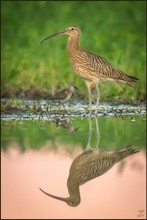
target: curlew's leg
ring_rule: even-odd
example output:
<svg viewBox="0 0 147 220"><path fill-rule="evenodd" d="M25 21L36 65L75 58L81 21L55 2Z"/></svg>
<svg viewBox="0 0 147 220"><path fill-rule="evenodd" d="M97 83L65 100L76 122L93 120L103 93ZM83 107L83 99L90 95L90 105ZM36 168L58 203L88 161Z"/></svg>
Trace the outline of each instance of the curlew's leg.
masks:
<svg viewBox="0 0 147 220"><path fill-rule="evenodd" d="M92 103L91 87L91 82L87 81L85 81L85 82L87 86L88 91L89 105L89 120L88 118L89 122L89 130L88 137L88 141L86 149L89 150L87 149L91 149L91 145L92 131L92 124L91 117Z"/></svg>
<svg viewBox="0 0 147 220"><path fill-rule="evenodd" d="M86 149L87 150L91 149L91 145L92 133L92 122L91 117L88 118L89 122L89 126L88 135L88 140L87 144Z"/></svg>
<svg viewBox="0 0 147 220"><path fill-rule="evenodd" d="M98 117L95 117L96 127L96 149L98 150L100 138L100 135L98 121Z"/></svg>
<svg viewBox="0 0 147 220"><path fill-rule="evenodd" d="M91 87L91 82L87 81L85 81L85 82L87 86L88 91L89 105L89 117L91 117L92 105L92 100Z"/></svg>
<svg viewBox="0 0 147 220"><path fill-rule="evenodd" d="M96 109L96 117L98 114L98 108L100 96L99 90L98 83L94 85L96 85L97 96Z"/></svg>

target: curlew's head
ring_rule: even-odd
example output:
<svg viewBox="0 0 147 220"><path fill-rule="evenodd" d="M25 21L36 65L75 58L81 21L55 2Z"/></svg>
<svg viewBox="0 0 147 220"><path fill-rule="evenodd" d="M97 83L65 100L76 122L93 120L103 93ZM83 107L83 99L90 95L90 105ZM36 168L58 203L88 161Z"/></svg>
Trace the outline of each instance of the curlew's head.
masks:
<svg viewBox="0 0 147 220"><path fill-rule="evenodd" d="M63 31L59 32L58 32L54 34L47 37L40 41L40 44L44 42L45 40L49 39L58 35L66 34L72 37L79 37L80 35L80 29L76 26L71 26L67 28Z"/></svg>
<svg viewBox="0 0 147 220"><path fill-rule="evenodd" d="M72 197L64 198L56 196L53 195L46 192L40 188L39 188L43 193L55 199L65 202L70 206L75 207L79 205L80 203L80 197Z"/></svg>

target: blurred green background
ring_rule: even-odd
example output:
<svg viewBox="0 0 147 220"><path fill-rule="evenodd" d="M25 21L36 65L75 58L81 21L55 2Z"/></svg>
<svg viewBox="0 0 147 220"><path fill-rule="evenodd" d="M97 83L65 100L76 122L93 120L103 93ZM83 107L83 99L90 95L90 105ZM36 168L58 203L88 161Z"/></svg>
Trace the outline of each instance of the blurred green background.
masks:
<svg viewBox="0 0 147 220"><path fill-rule="evenodd" d="M52 39L39 46L39 41L43 38L56 32L64 30L67 26L75 25L80 27L82 33L80 41L80 45L86 49L95 53L105 58L115 66L128 74L139 78L140 79L136 84L134 89L127 86L119 86L112 83L106 82L100 85L101 100L108 99L127 99L135 101L145 101L146 91L146 79L145 68L146 56L145 46L146 20L146 1L2 1L1 6L2 30L1 28L2 51L1 66L2 70L1 83L2 83L1 90L7 87L18 89L27 89L32 87L41 91L48 91L49 94L53 94L57 89L61 89L67 86L70 81L74 82L80 90L81 94L87 95L86 87L84 81L73 72L70 66L66 50L67 39L68 37L64 35Z"/></svg>

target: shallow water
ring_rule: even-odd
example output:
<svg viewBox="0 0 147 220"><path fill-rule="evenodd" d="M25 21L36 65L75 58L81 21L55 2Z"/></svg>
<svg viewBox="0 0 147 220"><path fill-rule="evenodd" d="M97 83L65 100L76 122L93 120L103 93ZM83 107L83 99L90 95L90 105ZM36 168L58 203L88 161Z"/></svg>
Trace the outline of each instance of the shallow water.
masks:
<svg viewBox="0 0 147 220"><path fill-rule="evenodd" d="M30 100L15 100L15 101L7 99L2 99L3 110L1 115L2 119L17 119L32 120L32 119L36 120L42 118L40 119L48 120L53 119L57 116L79 117L84 118L89 116L88 104L83 101L77 100L75 100L69 104L68 103L62 104L58 102L49 101L41 100L36 101ZM106 117L115 116L140 115L142 115L146 114L146 108L145 104L140 105L124 104L117 104L110 102L111 103L105 102L101 102L98 108L98 116L108 116ZM94 103L92 106L92 117L95 117L96 106Z"/></svg>
<svg viewBox="0 0 147 220"><path fill-rule="evenodd" d="M53 218L73 219L71 218L100 219L108 218L117 219L121 218L128 219L134 218L145 219L146 217L146 146L146 119L145 114L135 114L134 107L131 114L114 114L114 107L111 115L106 109L100 117L93 117L90 121L87 116L83 117L79 116L69 117L68 110L67 115L63 114L51 114L46 116L36 117L36 121L29 117L26 121L24 117L14 117L10 115L11 120L4 116L4 114L1 122L2 132L1 138L2 172L2 219L10 218L17 219L23 218L27 219L40 218L49 219ZM89 181L80 187L81 202L78 206L72 207L63 202L44 195L39 189L40 187L47 192L57 196L68 197L67 180L69 174L69 170L74 159L86 151L88 146L107 152L111 151L115 152L124 148L131 144L134 149L139 151L138 153L131 155L118 162L104 174ZM115 112L119 111L117 107Z"/></svg>
<svg viewBox="0 0 147 220"><path fill-rule="evenodd" d="M1 199L2 203L2 213L1 215L3 219L52 219L57 218L61 219L86 218L90 219L94 218L101 219L107 218L108 219L128 219L135 218L145 219L146 215L146 169L145 165L146 161L145 152L143 151L135 155L126 158L123 163L118 163L105 174L95 179L88 182L80 187L81 199L80 205L76 207L71 207L64 203L44 195L38 188L41 187L48 192L58 196L67 197L68 193L66 183L70 166L74 158L82 152L80 148L70 156L65 150L65 145L60 144L60 148L56 152L45 149L38 151L27 150L26 152L22 153L17 149L15 145L11 146L7 153L2 151L2 195Z"/></svg>

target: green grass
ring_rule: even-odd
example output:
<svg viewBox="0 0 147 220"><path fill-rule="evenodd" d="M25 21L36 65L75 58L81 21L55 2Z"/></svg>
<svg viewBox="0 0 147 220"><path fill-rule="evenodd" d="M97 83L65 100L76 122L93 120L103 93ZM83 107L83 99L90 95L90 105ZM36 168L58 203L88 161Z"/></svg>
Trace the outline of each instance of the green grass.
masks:
<svg viewBox="0 0 147 220"><path fill-rule="evenodd" d="M34 87L41 91L46 90L50 93L53 94L57 88L64 88L70 81L74 81L76 85L80 88L80 92L87 94L86 87L84 81L73 72L70 66L66 50L67 36L59 36L48 41L39 46L39 41L43 38L49 35L62 30L71 25L76 25L80 27L82 33L80 41L81 46L103 57L109 61L115 66L128 74L139 78L140 80L136 83L135 90L126 86L119 87L112 83L103 83L100 85L101 99L113 98L120 99L124 98L134 100L145 100L146 88L145 60L146 62L145 41L146 26L145 21L146 16L145 9L146 1L56 1L1 1L2 35L2 57L1 61L2 77L2 89L5 87L20 88L24 89Z"/></svg>

